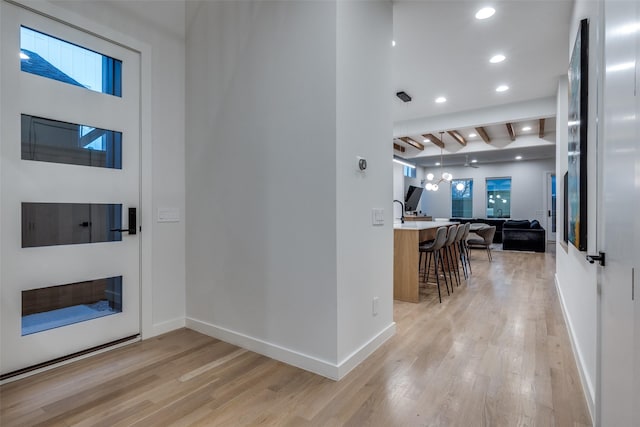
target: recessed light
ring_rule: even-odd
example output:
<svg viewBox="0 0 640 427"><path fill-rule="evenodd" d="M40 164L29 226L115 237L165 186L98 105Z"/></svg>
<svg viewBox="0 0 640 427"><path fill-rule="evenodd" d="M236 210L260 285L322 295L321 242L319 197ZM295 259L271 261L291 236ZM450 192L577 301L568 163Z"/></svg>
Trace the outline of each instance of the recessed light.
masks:
<svg viewBox="0 0 640 427"><path fill-rule="evenodd" d="M435 99L436 104L437 103L443 103L447 101L447 99L445 97L441 96Z"/></svg>
<svg viewBox="0 0 640 427"><path fill-rule="evenodd" d="M473 133L471 133L467 136L471 138L478 136L476 135L478 134Z"/></svg>
<svg viewBox="0 0 640 427"><path fill-rule="evenodd" d="M520 156L516 156L515 159L516 160L521 160L522 158L522 156L518 155Z"/></svg>
<svg viewBox="0 0 640 427"><path fill-rule="evenodd" d="M495 14L495 9L490 7L486 7L481 9L475 14L475 18L479 20L487 19Z"/></svg>
<svg viewBox="0 0 640 427"><path fill-rule="evenodd" d="M477 159L473 159L472 158L471 163L477 163L478 160Z"/></svg>
<svg viewBox="0 0 640 427"><path fill-rule="evenodd" d="M25 60L27 60L31 58L26 54L22 52L20 52L19 57L20 55L20 59Z"/></svg>
<svg viewBox="0 0 640 427"><path fill-rule="evenodd" d="M395 39L394 41L393 39L391 43L393 48L394 46L395 48L396 44Z"/></svg>
<svg viewBox="0 0 640 427"><path fill-rule="evenodd" d="M427 143L431 142L430 139L423 139L423 143Z"/></svg>
<svg viewBox="0 0 640 427"><path fill-rule="evenodd" d="M501 54L497 54L490 58L490 63L499 63L505 60L506 58L505 56Z"/></svg>
<svg viewBox="0 0 640 427"><path fill-rule="evenodd" d="M531 129L531 127L530 126L526 126L521 129L523 131L530 131Z"/></svg>
<svg viewBox="0 0 640 427"><path fill-rule="evenodd" d="M435 165L436 166L440 166L440 162L436 162Z"/></svg>
<svg viewBox="0 0 640 427"><path fill-rule="evenodd" d="M505 85L501 85L496 88L496 92L504 92L508 90L509 88L509 86Z"/></svg>

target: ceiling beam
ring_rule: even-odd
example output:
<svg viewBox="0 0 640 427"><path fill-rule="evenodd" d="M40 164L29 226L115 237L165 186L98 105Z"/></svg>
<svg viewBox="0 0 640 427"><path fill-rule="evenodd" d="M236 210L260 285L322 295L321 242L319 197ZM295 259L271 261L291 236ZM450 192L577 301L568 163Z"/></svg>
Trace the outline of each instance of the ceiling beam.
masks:
<svg viewBox="0 0 640 427"><path fill-rule="evenodd" d="M457 142L463 146L467 146L467 142L463 136L456 130L450 130L452 131L447 131L448 134L454 138Z"/></svg>
<svg viewBox="0 0 640 427"><path fill-rule="evenodd" d="M441 148L442 149L444 149L444 143L437 137L433 134L429 133L431 134L423 134L422 136L427 139L429 140L435 145Z"/></svg>
<svg viewBox="0 0 640 427"><path fill-rule="evenodd" d="M404 153L405 151L405 147L402 146L398 144L394 143L393 144L394 149Z"/></svg>
<svg viewBox="0 0 640 427"><path fill-rule="evenodd" d="M475 129L485 143L489 144L491 143L491 139L486 131L484 127L476 127Z"/></svg>
<svg viewBox="0 0 640 427"><path fill-rule="evenodd" d="M505 124L510 137L511 141L515 141L516 137L514 131L512 123L507 123Z"/></svg>
<svg viewBox="0 0 640 427"><path fill-rule="evenodd" d="M545 132L545 120L546 119L542 118L540 119L539 120L539 132L538 136L541 140L544 136Z"/></svg>
<svg viewBox="0 0 640 427"><path fill-rule="evenodd" d="M408 144L421 151L423 151L425 147L424 146L422 143L416 141L409 137L401 137L400 140L407 144Z"/></svg>

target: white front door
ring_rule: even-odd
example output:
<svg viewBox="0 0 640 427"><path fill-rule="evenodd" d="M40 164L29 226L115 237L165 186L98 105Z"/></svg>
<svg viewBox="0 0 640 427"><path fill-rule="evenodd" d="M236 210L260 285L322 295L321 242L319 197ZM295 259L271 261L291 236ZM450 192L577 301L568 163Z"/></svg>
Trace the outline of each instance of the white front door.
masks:
<svg viewBox="0 0 640 427"><path fill-rule="evenodd" d="M640 426L640 310L639 263L640 211L640 133L639 129L640 105L638 101L638 58L640 10L637 2L605 1L605 51L603 115L603 153L599 178L603 181L602 193L599 202L603 209L598 218L603 218L601 231L598 240L600 248L606 255L606 266L599 269L599 301L600 321L598 393L596 426Z"/></svg>
<svg viewBox="0 0 640 427"><path fill-rule="evenodd" d="M0 102L0 236L1 337L0 374L6 374L140 334L140 242L137 223L140 194L140 58L138 53L62 23L0 0L1 27Z"/></svg>

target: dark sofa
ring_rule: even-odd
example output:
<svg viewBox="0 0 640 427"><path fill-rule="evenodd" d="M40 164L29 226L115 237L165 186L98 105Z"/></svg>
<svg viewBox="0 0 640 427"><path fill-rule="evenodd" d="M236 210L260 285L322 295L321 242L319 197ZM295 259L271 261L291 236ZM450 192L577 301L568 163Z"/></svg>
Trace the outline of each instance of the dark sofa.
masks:
<svg viewBox="0 0 640 427"><path fill-rule="evenodd" d="M544 228L542 228L537 220L532 221L524 220L511 220L504 222L503 227L502 234L503 250L510 250L546 252L546 233Z"/></svg>
<svg viewBox="0 0 640 427"><path fill-rule="evenodd" d="M450 218L450 221L454 222L465 223L482 223L487 224L491 226L496 226L496 232L494 236L493 243L502 243L503 233L503 225L506 220L504 219L494 219L472 218Z"/></svg>

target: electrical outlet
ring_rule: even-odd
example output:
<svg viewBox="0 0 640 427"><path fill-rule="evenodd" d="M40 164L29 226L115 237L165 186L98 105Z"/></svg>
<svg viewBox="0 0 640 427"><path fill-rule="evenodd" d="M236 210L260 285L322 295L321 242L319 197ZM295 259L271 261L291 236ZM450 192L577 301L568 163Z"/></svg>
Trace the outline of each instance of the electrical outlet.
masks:
<svg viewBox="0 0 640 427"><path fill-rule="evenodd" d="M373 316L377 316L378 315L379 305L379 297L374 297L372 303L372 312Z"/></svg>

